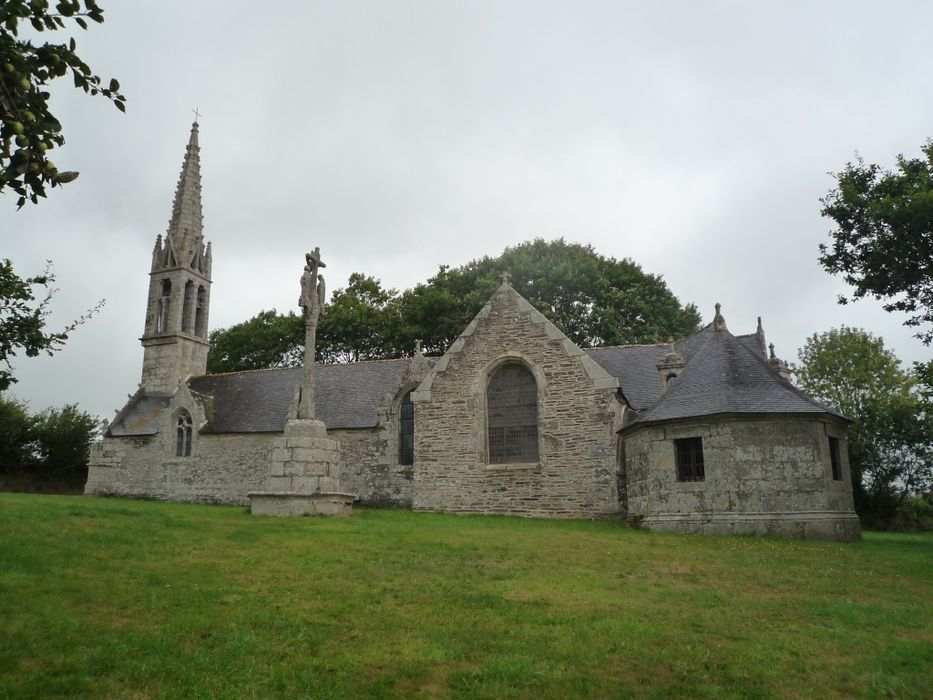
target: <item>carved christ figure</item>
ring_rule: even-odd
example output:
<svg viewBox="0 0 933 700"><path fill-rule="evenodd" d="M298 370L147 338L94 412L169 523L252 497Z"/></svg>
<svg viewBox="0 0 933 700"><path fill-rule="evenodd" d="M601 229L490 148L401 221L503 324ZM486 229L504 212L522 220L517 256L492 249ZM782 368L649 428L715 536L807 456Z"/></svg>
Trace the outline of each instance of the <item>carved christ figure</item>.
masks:
<svg viewBox="0 0 933 700"><path fill-rule="evenodd" d="M316 247L312 252L306 254L306 264L301 279L301 294L299 300L299 306L303 309L305 322L316 324L324 304L326 290L323 275L319 274L318 270L327 266L321 260L319 248Z"/></svg>
<svg viewBox="0 0 933 700"><path fill-rule="evenodd" d="M306 332L303 375L301 384L296 388L295 417L301 419L314 419L314 369L316 345L316 329L319 317L324 305L325 295L325 284L323 276L318 271L326 266L321 259L320 251L318 247L305 255L306 263L300 280L301 290L299 305L303 311Z"/></svg>

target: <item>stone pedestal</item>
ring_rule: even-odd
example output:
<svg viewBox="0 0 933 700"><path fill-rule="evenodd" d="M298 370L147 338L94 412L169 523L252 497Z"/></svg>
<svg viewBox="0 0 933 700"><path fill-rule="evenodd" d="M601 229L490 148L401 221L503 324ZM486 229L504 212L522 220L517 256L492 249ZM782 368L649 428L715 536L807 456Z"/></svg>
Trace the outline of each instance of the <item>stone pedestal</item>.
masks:
<svg viewBox="0 0 933 700"><path fill-rule="evenodd" d="M248 494L250 499L251 511L253 515L351 515L354 495L341 491L338 477L339 461L339 445L336 439L328 437L323 422L309 419L290 419L286 423L284 436L274 440L270 474L265 483L265 490Z"/></svg>

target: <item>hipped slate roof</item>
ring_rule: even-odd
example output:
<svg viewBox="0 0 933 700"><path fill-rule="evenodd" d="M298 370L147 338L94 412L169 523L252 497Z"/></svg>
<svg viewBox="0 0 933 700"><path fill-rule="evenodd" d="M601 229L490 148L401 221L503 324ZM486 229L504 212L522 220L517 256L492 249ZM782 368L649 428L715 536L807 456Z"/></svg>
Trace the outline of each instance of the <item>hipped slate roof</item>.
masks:
<svg viewBox="0 0 933 700"><path fill-rule="evenodd" d="M681 343L686 366L677 379L673 380L669 388L653 406L639 412L628 425L632 425L720 414L791 413L827 413L842 417L838 412L808 397L788 382L777 375L746 335L738 339L727 330L715 330L711 324Z"/></svg>

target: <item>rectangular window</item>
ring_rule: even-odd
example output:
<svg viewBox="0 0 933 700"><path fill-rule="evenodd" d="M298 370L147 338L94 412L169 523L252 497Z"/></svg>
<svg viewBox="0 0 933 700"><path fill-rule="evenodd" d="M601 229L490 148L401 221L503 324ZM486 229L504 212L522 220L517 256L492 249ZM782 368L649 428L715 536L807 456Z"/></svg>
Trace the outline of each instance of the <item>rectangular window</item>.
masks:
<svg viewBox="0 0 933 700"><path fill-rule="evenodd" d="M702 443L702 437L674 439L677 475L678 481L703 481L705 477Z"/></svg>
<svg viewBox="0 0 933 700"><path fill-rule="evenodd" d="M832 479L839 481L843 480L840 455L840 447L838 438L829 436L829 442L830 458L832 470Z"/></svg>

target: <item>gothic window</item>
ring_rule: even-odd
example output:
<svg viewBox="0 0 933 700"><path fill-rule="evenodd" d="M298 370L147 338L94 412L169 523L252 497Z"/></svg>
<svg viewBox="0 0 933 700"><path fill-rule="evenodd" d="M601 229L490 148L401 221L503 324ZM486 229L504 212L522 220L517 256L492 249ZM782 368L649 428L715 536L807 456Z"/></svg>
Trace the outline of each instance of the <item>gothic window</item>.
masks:
<svg viewBox="0 0 933 700"><path fill-rule="evenodd" d="M160 294L157 305L156 332L161 333L167 332L169 309L172 285L169 279L162 280Z"/></svg>
<svg viewBox="0 0 933 700"><path fill-rule="evenodd" d="M702 437L674 439L676 459L677 481L705 481L705 475L702 442Z"/></svg>
<svg viewBox="0 0 933 700"><path fill-rule="evenodd" d="M831 436L828 438L829 442L831 467L833 480L841 481L843 478L841 466L840 449L839 439Z"/></svg>
<svg viewBox="0 0 933 700"><path fill-rule="evenodd" d="M195 316L195 334L202 338L206 338L206 291L204 286L199 286L197 292L197 298Z"/></svg>
<svg viewBox="0 0 933 700"><path fill-rule="evenodd" d="M403 397L399 405L398 461L400 465L407 466L413 465L414 453L414 407L411 397L411 391L408 391Z"/></svg>
<svg viewBox="0 0 933 700"><path fill-rule="evenodd" d="M194 283L190 280L185 283L184 292L183 303L182 324L181 328L184 333L193 333L194 329L194 300L195 292Z"/></svg>
<svg viewBox="0 0 933 700"><path fill-rule="evenodd" d="M175 429L176 437L176 456L181 457L187 457L191 455L192 451L192 441L193 423L191 415L187 411L181 410L178 415Z"/></svg>
<svg viewBox="0 0 933 700"><path fill-rule="evenodd" d="M528 368L519 363L508 363L497 369L490 379L487 390L488 457L490 464L529 463L538 461L537 386L534 377Z"/></svg>

